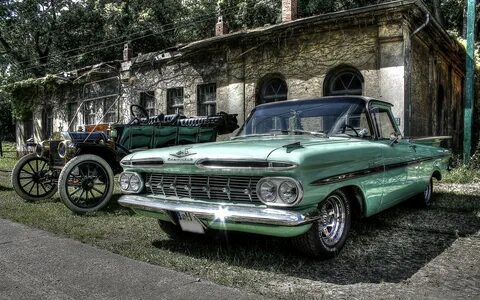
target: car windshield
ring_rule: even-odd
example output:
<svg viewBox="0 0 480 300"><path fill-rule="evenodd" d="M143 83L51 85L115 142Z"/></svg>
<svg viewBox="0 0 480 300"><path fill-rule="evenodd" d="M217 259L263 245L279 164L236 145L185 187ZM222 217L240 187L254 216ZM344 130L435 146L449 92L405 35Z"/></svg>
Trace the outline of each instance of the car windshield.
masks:
<svg viewBox="0 0 480 300"><path fill-rule="evenodd" d="M305 134L322 137L335 136L362 137L370 137L371 133L367 117L365 102L359 99L325 99L323 100L307 100L287 101L256 107L236 137L260 135Z"/></svg>

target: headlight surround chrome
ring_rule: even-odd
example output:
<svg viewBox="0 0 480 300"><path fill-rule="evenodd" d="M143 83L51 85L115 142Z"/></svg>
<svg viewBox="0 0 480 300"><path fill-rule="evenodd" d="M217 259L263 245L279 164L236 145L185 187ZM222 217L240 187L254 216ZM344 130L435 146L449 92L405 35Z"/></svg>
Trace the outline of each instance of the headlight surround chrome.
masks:
<svg viewBox="0 0 480 300"><path fill-rule="evenodd" d="M143 180L141 176L137 173L133 172L123 172L120 174L119 181L120 187L123 193L138 193L142 190L144 183L143 185Z"/></svg>
<svg viewBox="0 0 480 300"><path fill-rule="evenodd" d="M58 144L57 150L59 157L63 159L64 158L68 155L70 154L71 155L73 151L69 140L64 140L66 141L63 141Z"/></svg>
<svg viewBox="0 0 480 300"><path fill-rule="evenodd" d="M302 199L303 195L303 188L300 182L292 178L288 177L266 177L259 180L257 184L257 193L259 200L266 204L270 206L292 206L298 203Z"/></svg>
<svg viewBox="0 0 480 300"><path fill-rule="evenodd" d="M38 158L39 157L44 157L48 156L49 152L49 146L50 148L49 142L43 141L39 143L38 143L35 148L35 152Z"/></svg>

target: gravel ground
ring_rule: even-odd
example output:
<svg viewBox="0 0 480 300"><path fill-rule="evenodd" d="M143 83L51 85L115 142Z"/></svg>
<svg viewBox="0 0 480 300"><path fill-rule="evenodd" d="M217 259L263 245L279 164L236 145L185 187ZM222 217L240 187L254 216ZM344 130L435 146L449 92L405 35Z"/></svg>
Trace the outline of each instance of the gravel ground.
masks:
<svg viewBox="0 0 480 300"><path fill-rule="evenodd" d="M283 289L286 294L296 298L333 299L480 299L480 185L438 184L435 189L436 201L429 210L414 211L402 205L370 219L361 221L353 232L349 243L344 250L352 252L352 248L359 249L362 264L353 264L357 271L357 276L345 276L345 274L352 274L351 266L345 266L342 262L342 254L330 269L324 270L326 278L301 279L290 276L283 281L270 282L271 286L277 289ZM371 255L371 259L364 258ZM367 232L371 233L365 238Z"/></svg>

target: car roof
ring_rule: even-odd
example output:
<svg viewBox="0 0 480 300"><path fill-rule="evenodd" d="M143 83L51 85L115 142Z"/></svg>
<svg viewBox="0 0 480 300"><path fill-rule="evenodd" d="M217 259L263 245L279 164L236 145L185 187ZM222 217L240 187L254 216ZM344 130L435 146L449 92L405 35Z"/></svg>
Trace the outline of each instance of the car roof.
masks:
<svg viewBox="0 0 480 300"><path fill-rule="evenodd" d="M339 100L346 101L344 100L351 101L364 101L367 106L369 102L377 102L385 105L392 106L394 105L390 103L385 101L365 96L345 95L343 96L331 96L317 97L307 98L291 99L287 99L287 101L270 102L270 103L261 104L255 107L261 107L279 104L280 103L287 103L293 101L307 102L310 101L332 101Z"/></svg>

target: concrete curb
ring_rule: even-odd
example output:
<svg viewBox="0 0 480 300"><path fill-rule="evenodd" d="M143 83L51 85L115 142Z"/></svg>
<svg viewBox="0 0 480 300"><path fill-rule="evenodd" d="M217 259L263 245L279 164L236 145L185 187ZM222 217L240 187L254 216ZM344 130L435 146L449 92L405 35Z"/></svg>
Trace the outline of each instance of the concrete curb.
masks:
<svg viewBox="0 0 480 300"><path fill-rule="evenodd" d="M69 239L59 237L47 232L5 220L0 218L0 299L162 299L260 299L258 295L248 294L236 289L222 286L181 273L157 266L131 259Z"/></svg>

